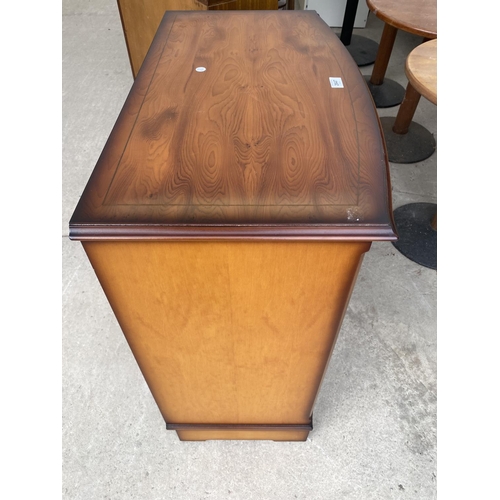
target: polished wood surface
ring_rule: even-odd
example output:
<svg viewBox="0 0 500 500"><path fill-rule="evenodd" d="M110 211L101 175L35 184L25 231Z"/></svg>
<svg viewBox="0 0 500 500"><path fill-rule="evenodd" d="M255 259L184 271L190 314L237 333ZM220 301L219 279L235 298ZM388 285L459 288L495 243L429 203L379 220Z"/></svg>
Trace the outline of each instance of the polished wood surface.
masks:
<svg viewBox="0 0 500 500"><path fill-rule="evenodd" d="M145 58L165 11L220 10L276 10L278 6L278 0L117 0L119 10L126 43L133 75L135 79Z"/></svg>
<svg viewBox="0 0 500 500"><path fill-rule="evenodd" d="M415 89L418 92L432 103L437 105L437 39L424 43L412 50L407 59L406 64L406 74L410 83Z"/></svg>
<svg viewBox="0 0 500 500"><path fill-rule="evenodd" d="M339 39L315 12L283 11L236 11L228 12L167 12L104 150L70 222L71 239L213 238L252 239L346 239L357 240L396 239L392 218L388 164L378 117L360 71ZM328 77L341 77L344 88L332 88Z"/></svg>
<svg viewBox="0 0 500 500"><path fill-rule="evenodd" d="M367 0L367 4L370 10L379 18L386 23L396 28L431 39L437 37L437 0Z"/></svg>
<svg viewBox="0 0 500 500"><path fill-rule="evenodd" d="M222 439L248 439L305 440L309 431L313 405L334 346L363 255L371 245L365 242L240 242L94 241L83 245L140 368L166 422L185 440Z"/></svg>

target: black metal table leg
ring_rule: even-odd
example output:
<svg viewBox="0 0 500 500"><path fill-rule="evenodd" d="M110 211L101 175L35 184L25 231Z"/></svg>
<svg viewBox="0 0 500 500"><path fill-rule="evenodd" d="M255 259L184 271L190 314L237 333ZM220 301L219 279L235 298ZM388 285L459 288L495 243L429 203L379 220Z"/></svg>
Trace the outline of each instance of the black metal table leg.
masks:
<svg viewBox="0 0 500 500"><path fill-rule="evenodd" d="M368 38L357 35L353 35L354 24L359 0L347 0L343 23L341 32L340 39L358 66L366 66L374 63L378 49L378 43Z"/></svg>

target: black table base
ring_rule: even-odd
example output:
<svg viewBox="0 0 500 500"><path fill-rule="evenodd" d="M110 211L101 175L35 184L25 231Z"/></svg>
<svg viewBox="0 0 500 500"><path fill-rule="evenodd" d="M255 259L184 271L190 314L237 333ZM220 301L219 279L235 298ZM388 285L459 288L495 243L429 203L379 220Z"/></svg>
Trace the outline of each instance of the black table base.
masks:
<svg viewBox="0 0 500 500"><path fill-rule="evenodd" d="M349 45L344 45L358 66L366 66L374 63L377 53L379 47L378 43L368 38L357 35L352 35L350 41Z"/></svg>
<svg viewBox="0 0 500 500"><path fill-rule="evenodd" d="M436 148L436 141L432 133L420 124L412 121L406 134L397 134L392 129L395 121L395 117L381 117L380 119L385 138L389 162L407 164L414 163L425 160L435 152Z"/></svg>
<svg viewBox="0 0 500 500"><path fill-rule="evenodd" d="M400 207L394 210L394 218L399 238L393 245L405 256L414 262L431 269L437 270L437 231L432 228L431 222L437 211L437 205L430 203L412 203Z"/></svg>
<svg viewBox="0 0 500 500"><path fill-rule="evenodd" d="M382 108L393 107L402 103L405 93L405 88L398 83L390 79L384 79L383 83L379 85L375 85L370 82L371 76L365 75L365 79L377 108Z"/></svg>
<svg viewBox="0 0 500 500"><path fill-rule="evenodd" d="M374 63L378 49L378 43L368 38L352 34L359 0L347 0L341 32L340 39L358 66L366 66Z"/></svg>

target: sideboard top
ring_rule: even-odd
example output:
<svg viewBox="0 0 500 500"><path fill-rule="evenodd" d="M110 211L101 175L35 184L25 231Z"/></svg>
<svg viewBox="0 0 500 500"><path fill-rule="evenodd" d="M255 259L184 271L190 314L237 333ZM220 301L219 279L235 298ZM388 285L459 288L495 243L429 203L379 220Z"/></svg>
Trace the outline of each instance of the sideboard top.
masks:
<svg viewBox="0 0 500 500"><path fill-rule="evenodd" d="M202 238L394 239L387 157L376 110L360 71L336 35L314 11L196 11L188 12L166 12L146 58L70 222L71 239Z"/></svg>

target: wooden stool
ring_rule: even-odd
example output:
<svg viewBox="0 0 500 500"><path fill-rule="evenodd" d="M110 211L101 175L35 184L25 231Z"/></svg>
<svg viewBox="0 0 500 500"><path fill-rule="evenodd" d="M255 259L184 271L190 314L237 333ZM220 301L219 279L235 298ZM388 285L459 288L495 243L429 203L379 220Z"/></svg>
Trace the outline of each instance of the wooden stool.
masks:
<svg viewBox="0 0 500 500"><path fill-rule="evenodd" d="M414 163L424 160L433 154L436 148L436 142L434 137L426 128L412 120L421 96L422 95L431 102L437 105L437 40L431 40L414 49L407 58L406 67L406 75L409 81L403 101L396 117L381 117L381 122L385 137L389 161L397 163Z"/></svg>
<svg viewBox="0 0 500 500"><path fill-rule="evenodd" d="M374 63L379 45L374 41L368 38L352 34L359 0L347 0L340 38L340 39L358 66L366 66Z"/></svg>
<svg viewBox="0 0 500 500"><path fill-rule="evenodd" d="M405 92L404 87L392 80L384 78L387 69L398 28L423 37L426 40L437 38L436 0L421 0L417 2L410 0L367 0L368 7L376 16L385 22L385 24L373 70L371 77L365 77L369 88L377 108L382 108L396 106L402 102Z"/></svg>

